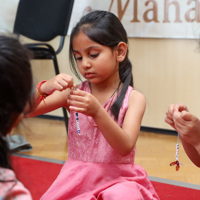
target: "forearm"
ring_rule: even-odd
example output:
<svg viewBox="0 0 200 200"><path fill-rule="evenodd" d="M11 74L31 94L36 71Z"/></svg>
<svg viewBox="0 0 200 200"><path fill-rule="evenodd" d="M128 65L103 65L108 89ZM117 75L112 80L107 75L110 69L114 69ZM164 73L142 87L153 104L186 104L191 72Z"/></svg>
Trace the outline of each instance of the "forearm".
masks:
<svg viewBox="0 0 200 200"><path fill-rule="evenodd" d="M39 104L36 106L34 106L34 108L31 113L30 113L25 117L32 117L44 114L60 108L63 107L65 107L68 111L68 106L69 106L67 102L67 98L71 90L69 89L65 89L67 90L60 91L56 91L48 96L43 100L38 100Z"/></svg>
<svg viewBox="0 0 200 200"><path fill-rule="evenodd" d="M195 146L196 149L200 157L200 143L199 141L198 145Z"/></svg>
<svg viewBox="0 0 200 200"><path fill-rule="evenodd" d="M74 87L73 82L73 78L66 74L62 74L62 73L58 75L47 81L42 81L36 85L38 86L37 87L35 93L33 108L29 114L24 117L31 117L43 114L52 111L61 107L66 107L68 110L67 98L72 87Z"/></svg>
<svg viewBox="0 0 200 200"><path fill-rule="evenodd" d="M200 149L199 145L198 148L196 148L192 145L181 138L182 144L185 151L187 155L194 164L198 167L200 167Z"/></svg>
<svg viewBox="0 0 200 200"><path fill-rule="evenodd" d="M38 106L42 101L45 102L45 98L47 98L45 96L41 96L38 92L38 91L37 87L35 90L34 103L35 101L34 107L37 108Z"/></svg>
<svg viewBox="0 0 200 200"><path fill-rule="evenodd" d="M135 145L135 143L133 143L130 135L128 134L114 121L103 107L101 107L98 112L97 111L95 115L93 118L98 127L107 141L115 151L116 151L121 155L126 155L131 152Z"/></svg>
<svg viewBox="0 0 200 200"><path fill-rule="evenodd" d="M140 130L141 122L145 111L146 103L145 98L142 94L137 92L138 91L133 91L130 95L128 108L125 115L123 119L123 123L122 128L110 117L106 110L102 107L96 111L95 116L93 117L100 130L106 139L113 148L114 149L120 154L124 156L130 153L135 146Z"/></svg>

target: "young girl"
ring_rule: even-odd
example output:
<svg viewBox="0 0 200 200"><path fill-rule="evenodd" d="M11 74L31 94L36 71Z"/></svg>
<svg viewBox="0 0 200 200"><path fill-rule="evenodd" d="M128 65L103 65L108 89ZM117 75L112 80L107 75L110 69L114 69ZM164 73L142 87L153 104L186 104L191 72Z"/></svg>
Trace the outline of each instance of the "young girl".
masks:
<svg viewBox="0 0 200 200"><path fill-rule="evenodd" d="M0 95L1 93L0 102L0 199L13 200L32 200L31 196L28 190L24 187L22 183L18 181L12 168L10 164L9 157L9 152L8 145L5 139L6 134L8 134L13 127L17 125L22 118L24 114L26 105L32 105L26 103L31 99L32 83L32 77L31 68L29 60L29 54L25 47L20 44L17 40L9 37L4 36L0 36Z"/></svg>
<svg viewBox="0 0 200 200"><path fill-rule="evenodd" d="M114 14L104 11L94 11L84 16L72 31L70 39L70 58L74 72L80 78L78 71L86 80L76 87L74 87L73 79L70 75L61 74L48 81L44 81L38 84L38 96L41 102L35 111L32 116L47 112L63 106L67 108L70 112L70 117L68 135L68 158L60 173L55 181L41 199L67 200L71 199L76 200L92 200L96 199L113 200L124 199L128 200L155 199L159 199L143 168L134 163L135 147L139 132L142 119L145 109L145 99L143 95L132 88L133 83L132 76L132 67L128 57L128 41L126 32L118 18Z"/></svg>

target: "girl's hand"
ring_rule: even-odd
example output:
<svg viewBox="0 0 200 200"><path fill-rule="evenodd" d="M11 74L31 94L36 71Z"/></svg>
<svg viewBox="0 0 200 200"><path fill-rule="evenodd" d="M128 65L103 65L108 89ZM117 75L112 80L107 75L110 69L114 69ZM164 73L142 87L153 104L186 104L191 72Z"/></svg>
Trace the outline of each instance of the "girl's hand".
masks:
<svg viewBox="0 0 200 200"><path fill-rule="evenodd" d="M195 146L200 144L200 120L195 116L189 112L187 111L183 111L181 112L175 111L173 116L174 120L174 124L178 133L179 133L182 138L183 139L187 142Z"/></svg>
<svg viewBox="0 0 200 200"><path fill-rule="evenodd" d="M41 92L44 94L48 94L48 95L53 93L56 90L61 91L67 89L65 88L70 88L74 87L74 82L73 77L67 74L62 73L58 75L57 75L41 85Z"/></svg>
<svg viewBox="0 0 200 200"><path fill-rule="evenodd" d="M165 121L167 123L176 130L176 128L174 122L174 112L177 112L188 111L188 108L183 104L172 104L168 106L168 111L167 109Z"/></svg>
<svg viewBox="0 0 200 200"><path fill-rule="evenodd" d="M69 109L74 111L82 113L86 115L93 116L98 112L99 108L101 108L102 107L96 98L91 94L87 92L76 89L75 91L71 91L69 96L68 99Z"/></svg>
<svg viewBox="0 0 200 200"><path fill-rule="evenodd" d="M166 115L165 122L172 126L180 135L182 139L191 144L194 145L200 141L200 120L195 116L189 112L187 107L183 104L171 104L170 106L169 104L168 110L166 113Z"/></svg>

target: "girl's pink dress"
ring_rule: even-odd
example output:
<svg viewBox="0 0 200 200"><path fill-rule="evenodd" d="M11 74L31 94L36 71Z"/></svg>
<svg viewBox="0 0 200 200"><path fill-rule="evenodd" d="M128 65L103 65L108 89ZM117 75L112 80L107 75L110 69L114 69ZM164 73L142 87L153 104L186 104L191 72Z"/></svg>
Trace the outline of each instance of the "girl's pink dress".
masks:
<svg viewBox="0 0 200 200"><path fill-rule="evenodd" d="M124 157L117 154L107 142L98 128L90 125L95 123L91 117L87 117L80 113L78 114L80 126L80 135L77 134L76 117L75 113L71 111L70 115L68 135L68 159L61 170L61 171L57 178L41 199L46 200L71 200L69 199L78 200L146 200L159 199L144 169L138 165L134 163L135 149L128 155ZM128 107L129 96L133 88L129 86L122 105L117 122L120 127L122 127L124 117ZM89 83L86 81L79 86L80 89L91 93ZM103 108L107 109L111 100L110 98ZM112 127L110 127L110 131L112 131ZM111 116L110 111L108 111Z"/></svg>

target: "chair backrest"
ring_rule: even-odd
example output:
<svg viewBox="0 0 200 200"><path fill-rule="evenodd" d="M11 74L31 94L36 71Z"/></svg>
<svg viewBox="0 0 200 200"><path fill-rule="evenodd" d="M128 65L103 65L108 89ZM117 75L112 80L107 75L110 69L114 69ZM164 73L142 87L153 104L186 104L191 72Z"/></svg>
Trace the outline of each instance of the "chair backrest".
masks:
<svg viewBox="0 0 200 200"><path fill-rule="evenodd" d="M51 40L58 36L66 36L68 30L69 24L74 2L74 0L20 0L18 7L14 27L14 33L17 34L22 35L29 38L34 40L46 42Z"/></svg>

